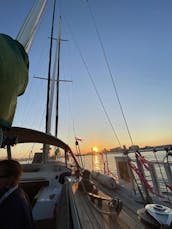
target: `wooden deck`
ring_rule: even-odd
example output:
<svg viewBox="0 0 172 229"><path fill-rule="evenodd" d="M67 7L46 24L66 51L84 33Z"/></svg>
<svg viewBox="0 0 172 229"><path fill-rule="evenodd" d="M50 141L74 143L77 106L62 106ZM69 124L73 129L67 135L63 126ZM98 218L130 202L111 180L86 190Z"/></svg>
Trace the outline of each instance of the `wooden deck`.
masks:
<svg viewBox="0 0 172 229"><path fill-rule="evenodd" d="M97 228L104 229L132 229L141 229L142 227L136 217L133 217L133 215L130 211L130 215L125 209L123 210L122 210L118 217L105 215L106 214L102 214L96 210L93 206L87 195L78 191L76 182L72 186L72 188L74 199L76 206L76 208L80 210L79 211L78 213L81 226L85 229L99 229Z"/></svg>

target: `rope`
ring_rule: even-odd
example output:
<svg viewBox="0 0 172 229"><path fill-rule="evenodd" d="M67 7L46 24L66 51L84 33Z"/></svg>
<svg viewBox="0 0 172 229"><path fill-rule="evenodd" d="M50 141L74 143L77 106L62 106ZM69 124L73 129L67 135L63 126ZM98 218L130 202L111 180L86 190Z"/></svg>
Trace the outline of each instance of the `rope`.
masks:
<svg viewBox="0 0 172 229"><path fill-rule="evenodd" d="M162 198L164 198L164 196L155 192L153 189L153 188L149 183L145 177L143 176L141 172L133 163L129 162L128 163L129 167L139 176L140 180L144 183L146 187L152 194L156 194L158 196Z"/></svg>
<svg viewBox="0 0 172 229"><path fill-rule="evenodd" d="M131 176L137 187L139 193L143 201L144 205L148 204L147 203L147 200L145 198L141 189L135 176L132 170L129 166L128 164L128 166L130 169ZM127 149L125 153L127 157L127 160L128 162L133 160L128 156L128 152ZM132 187L133 185L133 190L136 195L136 190L134 184L134 182L133 184Z"/></svg>
<svg viewBox="0 0 172 229"><path fill-rule="evenodd" d="M148 166L148 161L142 156L140 152L136 152L135 155L136 155L138 160L145 168L146 169L149 171L150 171L149 164Z"/></svg>
<svg viewBox="0 0 172 229"><path fill-rule="evenodd" d="M72 119L72 124L74 137L75 141L75 145L77 154L81 155L79 156L81 165L84 169L84 165L85 166L82 159L82 158L80 149L78 140L76 136L78 136L76 134L75 123L74 125L74 120L71 109L72 108L70 102L70 100L68 100L70 109L70 111Z"/></svg>
<svg viewBox="0 0 172 229"><path fill-rule="evenodd" d="M86 190L85 186L82 180L80 181L84 192L85 195L86 193L86 197L91 205L99 212L106 215L110 215L114 216L115 215L116 217L117 213L116 211L114 212L113 212L102 210L99 208L92 202L88 193Z"/></svg>

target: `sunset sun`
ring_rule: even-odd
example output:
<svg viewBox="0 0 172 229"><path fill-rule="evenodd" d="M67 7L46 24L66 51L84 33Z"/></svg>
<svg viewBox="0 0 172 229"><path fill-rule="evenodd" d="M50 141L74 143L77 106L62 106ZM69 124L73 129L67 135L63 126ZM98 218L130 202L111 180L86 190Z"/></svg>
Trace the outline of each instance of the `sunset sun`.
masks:
<svg viewBox="0 0 172 229"><path fill-rule="evenodd" d="M96 153L99 151L98 147L93 147L93 152L97 152Z"/></svg>

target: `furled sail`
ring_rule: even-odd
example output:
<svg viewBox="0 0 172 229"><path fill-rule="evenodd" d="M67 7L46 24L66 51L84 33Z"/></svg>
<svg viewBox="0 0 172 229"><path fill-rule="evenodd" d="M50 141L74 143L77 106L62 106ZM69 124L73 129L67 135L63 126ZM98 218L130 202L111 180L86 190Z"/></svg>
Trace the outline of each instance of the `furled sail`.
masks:
<svg viewBox="0 0 172 229"><path fill-rule="evenodd" d="M25 22L21 28L18 34L16 39L22 44L26 51L28 53L32 43L33 37L34 34L38 26L39 22L44 10L47 0L36 0L32 8L25 21Z"/></svg>
<svg viewBox="0 0 172 229"><path fill-rule="evenodd" d="M11 127L15 111L18 96L24 93L28 80L28 71L29 63L28 56L23 47L19 42L13 39L9 36L4 34L0 34L0 126L8 128Z"/></svg>

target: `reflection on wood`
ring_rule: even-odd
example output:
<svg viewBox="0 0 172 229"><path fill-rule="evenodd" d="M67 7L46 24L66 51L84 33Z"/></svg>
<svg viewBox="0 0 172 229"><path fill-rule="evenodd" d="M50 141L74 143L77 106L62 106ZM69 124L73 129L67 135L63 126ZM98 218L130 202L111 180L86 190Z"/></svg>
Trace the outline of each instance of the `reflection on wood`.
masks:
<svg viewBox="0 0 172 229"><path fill-rule="evenodd" d="M114 217L109 215L102 214L95 209L92 205L90 201L88 201L86 194L82 193L78 190L77 184L76 183L72 185L72 189L76 206L76 208L79 208L80 210L78 213L81 224L84 229L88 229L93 228L98 229L96 228L105 229L110 229L114 228L119 229L130 229L137 228L136 223L132 218L132 215L129 216L123 209L118 217Z"/></svg>

